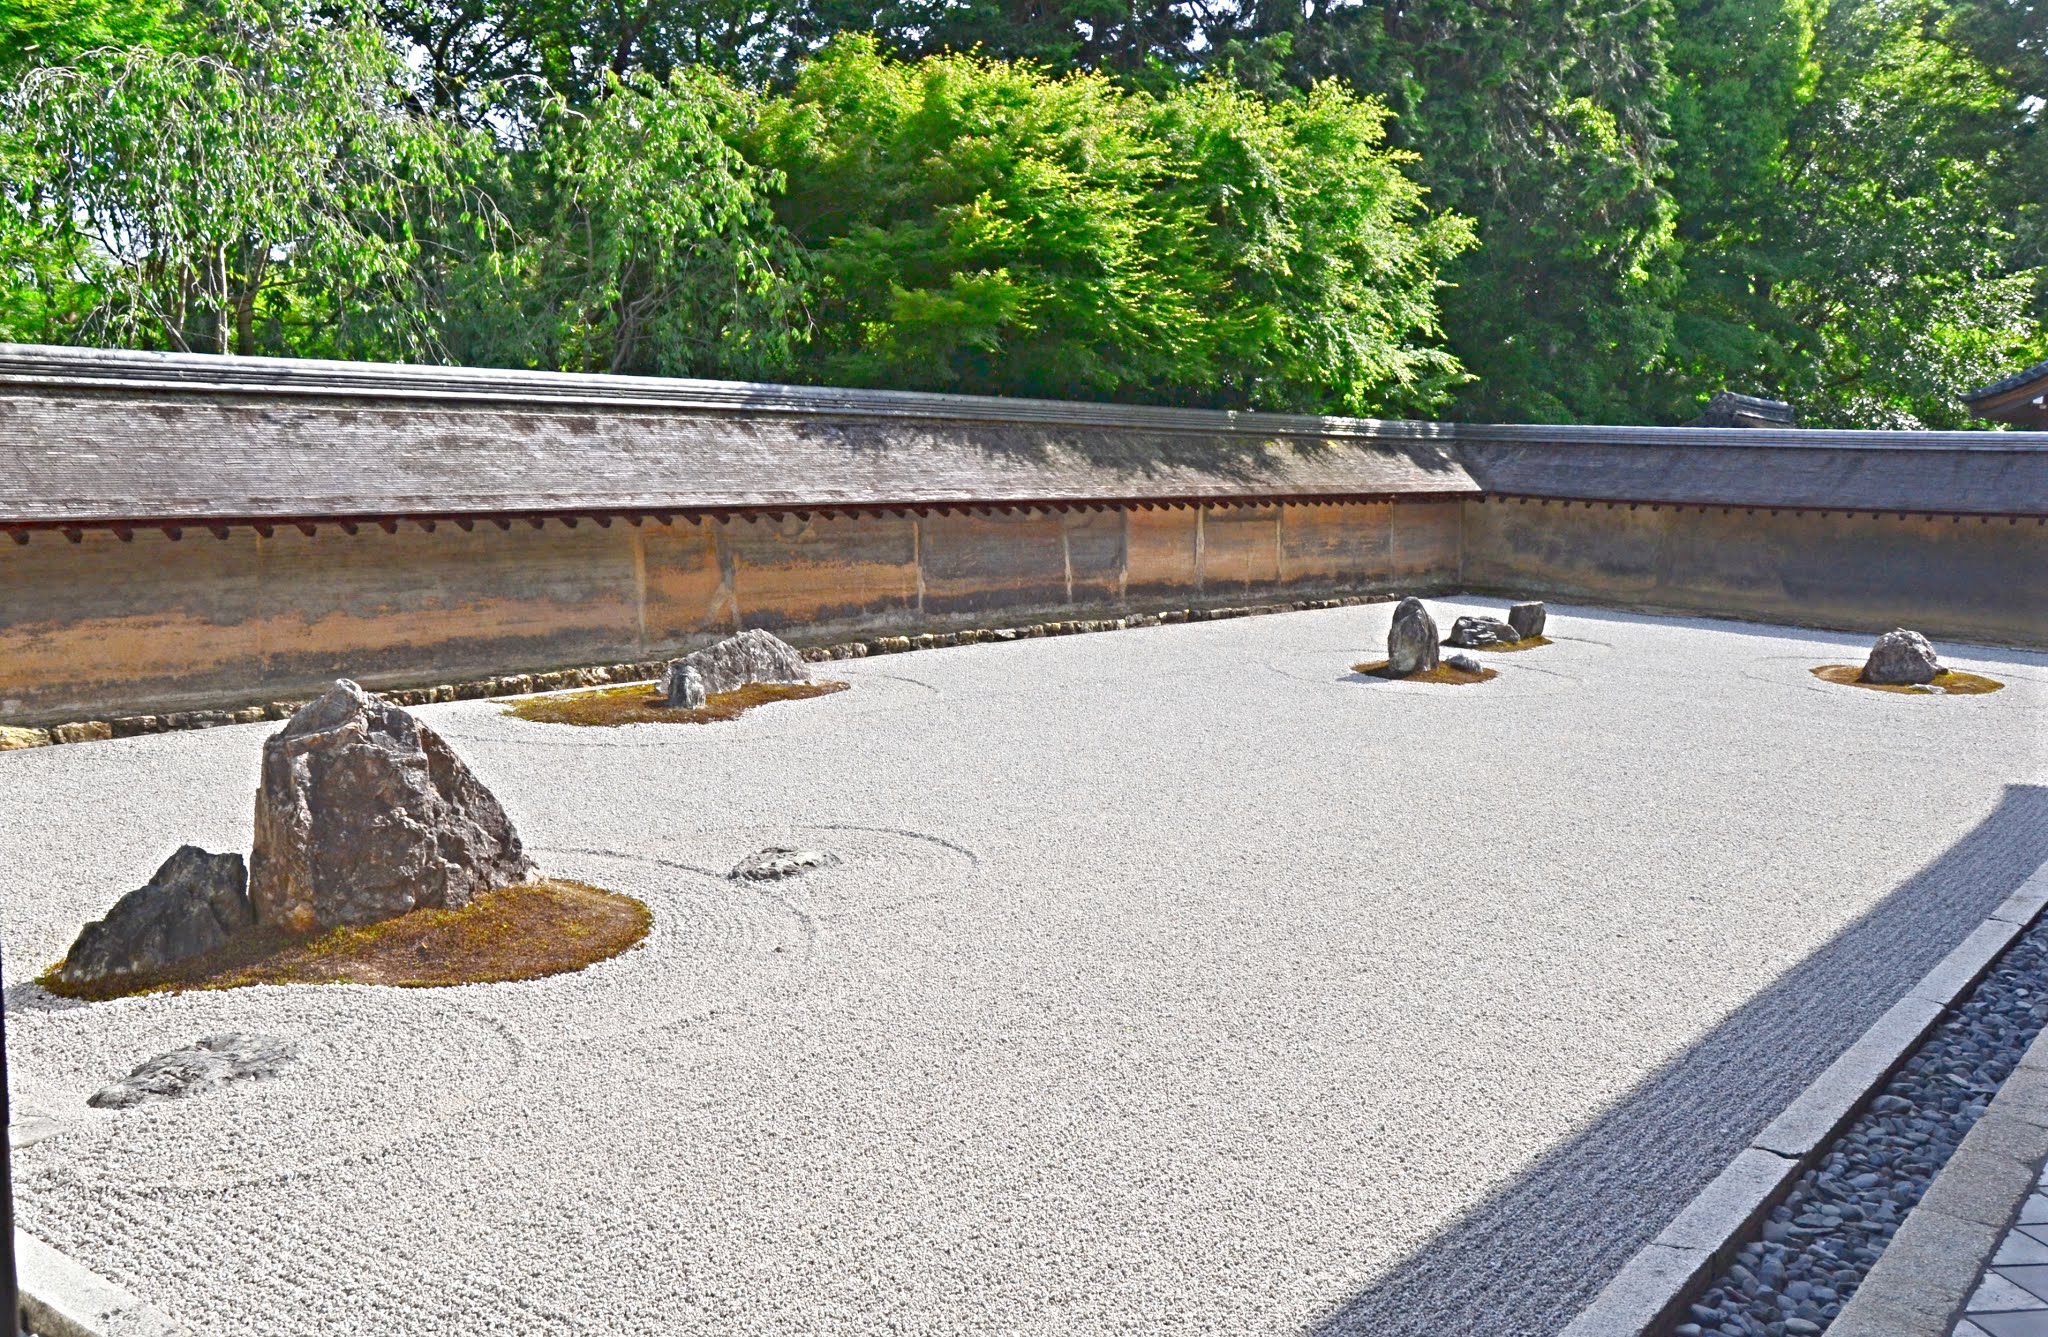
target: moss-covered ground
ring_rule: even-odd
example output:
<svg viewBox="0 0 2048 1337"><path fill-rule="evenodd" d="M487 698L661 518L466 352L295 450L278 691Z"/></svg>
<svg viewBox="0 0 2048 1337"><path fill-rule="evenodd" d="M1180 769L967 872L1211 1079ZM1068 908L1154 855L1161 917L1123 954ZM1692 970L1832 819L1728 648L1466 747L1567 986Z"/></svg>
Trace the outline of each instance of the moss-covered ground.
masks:
<svg viewBox="0 0 2048 1337"><path fill-rule="evenodd" d="M812 698L847 689L845 682L816 682L800 684L750 684L736 691L711 695L701 709L689 710L668 707L659 691L646 683L520 700L507 705L504 714L531 722L606 727L643 723L702 724L733 719L750 709L771 703Z"/></svg>
<svg viewBox="0 0 2048 1337"><path fill-rule="evenodd" d="M618 955L643 940L653 924L650 910L637 899L570 881L549 880L494 890L459 909L423 909L367 926L335 928L306 938L258 927L218 950L158 975L72 985L57 979L55 966L38 981L54 994L97 1000L146 993L225 989L264 984L356 983L402 987L432 987L525 980L575 971Z"/></svg>
<svg viewBox="0 0 2048 1337"><path fill-rule="evenodd" d="M1383 660L1353 665L1353 671L1362 675L1392 681L1431 683L1447 685L1466 685L1488 681L1498 676L1498 670L1482 669L1476 672L1455 668L1443 663L1428 671L1409 674L1399 674L1392 671L1389 661Z"/></svg>
<svg viewBox="0 0 2048 1337"><path fill-rule="evenodd" d="M1553 644L1549 638L1542 636L1535 636L1511 643L1471 647L1476 650L1488 653L1507 653L1532 649Z"/></svg>
<svg viewBox="0 0 2048 1337"><path fill-rule="evenodd" d="M1921 691L1910 685L1869 683L1860 679L1861 665L1826 665L1811 669L1813 675L1825 681L1883 692L1911 695L1938 695ZM2000 690L2005 684L1989 677L1950 669L1933 678L1932 685L1943 689L1939 694L1956 695L1981 695Z"/></svg>

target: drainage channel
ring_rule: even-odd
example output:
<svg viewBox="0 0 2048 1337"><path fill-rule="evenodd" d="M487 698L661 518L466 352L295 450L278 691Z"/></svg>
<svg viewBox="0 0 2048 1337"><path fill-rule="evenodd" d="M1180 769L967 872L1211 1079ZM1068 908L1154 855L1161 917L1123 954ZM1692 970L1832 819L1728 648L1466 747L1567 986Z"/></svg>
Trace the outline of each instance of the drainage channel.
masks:
<svg viewBox="0 0 2048 1337"><path fill-rule="evenodd" d="M1675 1337L1816 1337L1824 1332L1874 1265L1883 1249L2048 1021L2048 917L2042 918L2012 943L1970 994L1941 1021L1813 1167L1797 1178L1787 1196L1763 1221L1760 1238L1750 1240L1668 1331Z"/></svg>

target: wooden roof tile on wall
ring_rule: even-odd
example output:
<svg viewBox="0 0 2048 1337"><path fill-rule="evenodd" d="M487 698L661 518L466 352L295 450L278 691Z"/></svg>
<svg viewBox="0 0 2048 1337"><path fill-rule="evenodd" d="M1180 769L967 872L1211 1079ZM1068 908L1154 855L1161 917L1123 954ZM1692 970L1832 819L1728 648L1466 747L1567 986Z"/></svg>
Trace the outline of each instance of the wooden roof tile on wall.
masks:
<svg viewBox="0 0 2048 1337"><path fill-rule="evenodd" d="M678 511L1199 500L1503 494L1633 502L2048 515L2048 433L1914 433L1799 430L1451 425L682 380L0 346L0 525Z"/></svg>
<svg viewBox="0 0 2048 1337"><path fill-rule="evenodd" d="M1418 437L1384 439L1313 419L682 381L0 347L0 523L122 520L690 510L1307 496L1476 495L1477 489L1445 444Z"/></svg>

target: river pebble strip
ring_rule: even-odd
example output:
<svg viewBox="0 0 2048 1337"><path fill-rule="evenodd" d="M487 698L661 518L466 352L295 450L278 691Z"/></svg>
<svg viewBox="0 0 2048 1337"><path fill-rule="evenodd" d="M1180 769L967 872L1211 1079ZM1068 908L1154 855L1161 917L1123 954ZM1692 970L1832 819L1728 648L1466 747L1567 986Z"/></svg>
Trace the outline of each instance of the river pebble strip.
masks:
<svg viewBox="0 0 2048 1337"><path fill-rule="evenodd" d="M1824 1332L1876 1262L1887 1242L1996 1094L2048 1017L2048 920L2042 920L2016 942L1959 1008L1943 1021L1815 1168L1804 1174L1762 1227L1762 1238L1748 1244L1674 1329L1675 1337L1811 1337Z"/></svg>

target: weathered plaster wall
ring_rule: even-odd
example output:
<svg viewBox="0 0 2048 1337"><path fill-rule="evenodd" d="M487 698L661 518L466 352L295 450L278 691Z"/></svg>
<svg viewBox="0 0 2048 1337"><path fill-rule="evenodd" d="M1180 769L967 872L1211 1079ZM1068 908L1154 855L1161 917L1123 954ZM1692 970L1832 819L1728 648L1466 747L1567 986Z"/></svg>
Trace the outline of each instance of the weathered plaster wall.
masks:
<svg viewBox="0 0 2048 1337"><path fill-rule="evenodd" d="M1056 510L998 510L629 523L434 525L292 528L185 529L181 540L140 528L125 542L109 529L82 529L77 543L46 530L24 545L0 544L0 722L26 724L233 705L300 696L341 674L386 687L637 659L686 650L745 625L771 628L800 643L876 634L1239 601L1258 595L1451 587L1459 570L1460 502L1420 499L1397 502Z"/></svg>
<svg viewBox="0 0 2048 1337"><path fill-rule="evenodd" d="M1466 589L1873 633L1901 624L1939 638L2048 647L2048 524L2038 517L1949 517L1890 513L1572 502L1493 497L1463 505L1462 582Z"/></svg>

